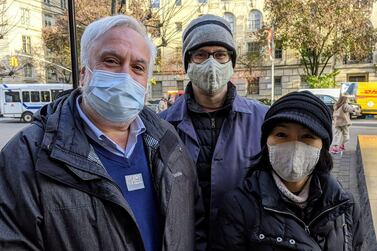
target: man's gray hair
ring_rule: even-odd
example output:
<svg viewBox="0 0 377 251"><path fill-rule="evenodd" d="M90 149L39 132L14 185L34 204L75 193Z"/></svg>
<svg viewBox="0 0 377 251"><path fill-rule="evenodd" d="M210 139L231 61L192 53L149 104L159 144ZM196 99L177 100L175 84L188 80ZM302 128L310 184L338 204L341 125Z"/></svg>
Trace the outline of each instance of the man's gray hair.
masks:
<svg viewBox="0 0 377 251"><path fill-rule="evenodd" d="M94 41L110 29L121 26L124 26L134 30L142 36L143 36L150 50L150 63L148 67L148 79L150 79L152 75L154 66L154 62L156 57L156 47L148 36L144 25L132 17L124 15L118 15L114 16L110 16L102 18L93 22L86 27L81 39L81 53L80 57L81 67L89 66L89 53Z"/></svg>

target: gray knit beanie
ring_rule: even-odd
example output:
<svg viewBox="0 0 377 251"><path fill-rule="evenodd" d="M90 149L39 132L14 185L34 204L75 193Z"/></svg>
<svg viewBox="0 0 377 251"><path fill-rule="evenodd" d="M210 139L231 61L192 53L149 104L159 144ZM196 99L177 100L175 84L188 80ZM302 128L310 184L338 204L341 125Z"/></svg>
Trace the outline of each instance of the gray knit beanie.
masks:
<svg viewBox="0 0 377 251"><path fill-rule="evenodd" d="M210 14L206 14L196 19L192 20L183 33L182 39L183 43L183 60L185 71L187 71L189 61L189 57L188 52L197 49L201 47L215 45L224 47L229 50L233 52L232 58L233 68L235 67L236 59L236 51L232 33L230 25L224 18Z"/></svg>

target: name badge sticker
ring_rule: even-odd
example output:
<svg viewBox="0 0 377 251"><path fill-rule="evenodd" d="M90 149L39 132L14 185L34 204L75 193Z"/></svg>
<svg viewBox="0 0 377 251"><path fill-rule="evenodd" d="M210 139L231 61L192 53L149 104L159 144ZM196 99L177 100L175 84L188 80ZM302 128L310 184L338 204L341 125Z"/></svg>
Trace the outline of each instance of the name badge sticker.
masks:
<svg viewBox="0 0 377 251"><path fill-rule="evenodd" d="M141 173L137 173L139 174L127 175L125 177L126 184L128 191L133 191L143 189L145 188L143 178Z"/></svg>

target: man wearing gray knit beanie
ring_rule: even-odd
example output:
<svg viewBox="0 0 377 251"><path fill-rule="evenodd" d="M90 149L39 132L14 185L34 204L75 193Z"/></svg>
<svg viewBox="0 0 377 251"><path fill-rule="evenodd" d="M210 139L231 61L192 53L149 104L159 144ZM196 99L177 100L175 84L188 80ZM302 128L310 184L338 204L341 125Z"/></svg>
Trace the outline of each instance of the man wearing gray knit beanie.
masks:
<svg viewBox="0 0 377 251"><path fill-rule="evenodd" d="M181 97L168 109L159 115L174 125L196 164L199 181L202 191L205 207L209 239L213 239L211 235L216 215L224 193L235 188L241 180L250 164L251 157L260 151L260 130L267 108L237 95L236 88L230 81L233 74L237 56L232 31L230 25L224 18L213 15L204 15L191 21L183 33L182 39L183 43L183 58L184 68L190 80L185 91L185 95Z"/></svg>

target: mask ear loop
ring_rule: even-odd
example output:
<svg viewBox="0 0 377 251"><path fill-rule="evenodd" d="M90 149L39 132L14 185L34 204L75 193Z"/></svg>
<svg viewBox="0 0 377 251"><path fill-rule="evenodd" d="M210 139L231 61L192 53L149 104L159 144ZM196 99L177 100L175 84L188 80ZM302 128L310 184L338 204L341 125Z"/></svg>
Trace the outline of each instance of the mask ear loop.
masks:
<svg viewBox="0 0 377 251"><path fill-rule="evenodd" d="M93 71L87 66L85 66L85 70L86 68L92 75L93 73Z"/></svg>

